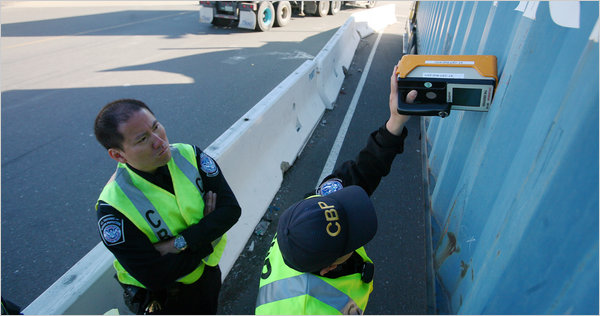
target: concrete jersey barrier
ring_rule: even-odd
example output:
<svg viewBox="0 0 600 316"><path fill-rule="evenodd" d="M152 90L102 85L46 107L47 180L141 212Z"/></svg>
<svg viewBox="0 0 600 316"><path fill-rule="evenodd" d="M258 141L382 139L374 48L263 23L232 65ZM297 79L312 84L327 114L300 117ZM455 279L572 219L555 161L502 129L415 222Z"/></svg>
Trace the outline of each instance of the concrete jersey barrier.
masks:
<svg viewBox="0 0 600 316"><path fill-rule="evenodd" d="M228 243L220 263L223 276L226 276L238 257L250 236L277 192L283 179L283 173L291 166L309 138L324 112L325 108L317 93L305 93L309 91L317 91L316 64L312 61L306 61L206 149L207 153L215 158L221 167L243 211L239 221L228 231Z"/></svg>
<svg viewBox="0 0 600 316"><path fill-rule="evenodd" d="M395 5L391 4L355 14L340 28L314 60L306 61L204 150L218 162L242 208L240 220L228 232L228 243L220 262L223 280L227 276L252 233L280 187L284 173L293 163L304 147L327 107L331 108L344 79L342 66L348 68L360 39L382 29L387 25L395 23ZM122 314L129 313L123 302L121 288L113 276L115 272L112 266L114 257L101 242L23 310L24 314L38 315L75 314L102 314L116 307Z"/></svg>
<svg viewBox="0 0 600 316"><path fill-rule="evenodd" d="M363 38L375 32L383 30L388 25L396 23L395 9L395 5L392 4L379 7L353 14L339 30L334 35L315 58L318 67L319 93L327 109L333 109L340 89L345 77L343 68L349 69L356 49L361 38Z"/></svg>
<svg viewBox="0 0 600 316"><path fill-rule="evenodd" d="M318 68L319 93L327 109L333 109L341 86L345 77L344 70L349 68L360 39L359 35L355 30L355 22L352 16L346 22L334 35L314 59Z"/></svg>

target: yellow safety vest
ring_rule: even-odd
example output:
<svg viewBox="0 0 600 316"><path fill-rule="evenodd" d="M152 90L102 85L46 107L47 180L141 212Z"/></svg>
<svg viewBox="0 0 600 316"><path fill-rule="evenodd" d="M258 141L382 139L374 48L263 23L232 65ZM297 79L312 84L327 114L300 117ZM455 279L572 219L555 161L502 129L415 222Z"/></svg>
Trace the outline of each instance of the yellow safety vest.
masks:
<svg viewBox="0 0 600 316"><path fill-rule="evenodd" d="M275 236L265 261L262 272L259 291L256 304L255 315L289 315L324 314L328 315L339 314L363 314L367 304L369 296L373 289L373 281L366 283L361 280L361 273L356 273L333 279L320 276L310 273L304 273L293 269L285 264ZM371 259L367 256L365 251L362 247L355 251L361 256L363 260L372 263Z"/></svg>
<svg viewBox="0 0 600 316"><path fill-rule="evenodd" d="M202 180L198 169L194 147L186 144L171 144L172 157L167 164L168 169L171 176L175 195L158 187L132 171L126 164L119 163L116 172L101 193L99 199L109 204L125 216L154 243L173 237L189 226L197 223L204 217L204 203L201 190L202 186ZM176 281L186 284L194 283L201 277L205 265L216 266L219 262L226 244L226 234L213 242L213 252L202 261L195 270ZM120 282L145 288L144 285L131 276L119 262L115 259L114 264Z"/></svg>

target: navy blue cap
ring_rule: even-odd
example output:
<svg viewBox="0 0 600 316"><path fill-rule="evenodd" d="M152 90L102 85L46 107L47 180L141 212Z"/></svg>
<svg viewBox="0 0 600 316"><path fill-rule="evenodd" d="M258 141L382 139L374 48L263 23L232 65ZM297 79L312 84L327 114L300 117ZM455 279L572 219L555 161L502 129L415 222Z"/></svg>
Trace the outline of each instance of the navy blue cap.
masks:
<svg viewBox="0 0 600 316"><path fill-rule="evenodd" d="M301 272L316 272L332 264L339 258L367 244L374 236L377 230L377 219L373 204L364 189L358 186L349 186L325 196L315 196L298 202L288 208L280 217L277 229L277 241L285 263L290 267Z"/></svg>

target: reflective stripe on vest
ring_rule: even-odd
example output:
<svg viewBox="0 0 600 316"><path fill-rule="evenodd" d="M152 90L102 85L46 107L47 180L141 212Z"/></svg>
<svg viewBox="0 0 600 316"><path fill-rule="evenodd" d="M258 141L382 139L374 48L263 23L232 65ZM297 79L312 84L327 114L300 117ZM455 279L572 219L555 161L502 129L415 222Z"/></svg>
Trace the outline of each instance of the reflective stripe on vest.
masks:
<svg viewBox="0 0 600 316"><path fill-rule="evenodd" d="M355 311L360 314L364 313L362 312L354 300L344 293L315 275L309 273L305 273L297 276L279 280L268 284L261 287L259 293L256 304L257 308L262 305L268 303L291 298L304 295L309 295L336 309L342 314L346 314L350 311Z"/></svg>
<svg viewBox="0 0 600 316"><path fill-rule="evenodd" d="M152 211L155 207L153 205L141 191L134 185L128 172L125 168L118 168L115 180L123 192L146 221L148 225L152 230L155 236L160 240L173 235L166 223L158 212ZM161 236L161 231L166 233L166 236ZM151 215L155 219L150 219Z"/></svg>
<svg viewBox="0 0 600 316"><path fill-rule="evenodd" d="M199 191L202 196L203 194L203 185L201 177L195 177L198 173L197 168L193 165L179 153L179 149L175 147L172 147L172 157L177 167L181 170L191 183L196 183Z"/></svg>
<svg viewBox="0 0 600 316"><path fill-rule="evenodd" d="M309 273L303 273L289 267L284 263L275 235L269 250L263 267L256 304L255 315L268 314L274 315L279 314L349 314L362 313L366 308L369 296L373 288L373 282L365 283L361 280L360 272L335 278L329 278ZM372 262L368 257L363 247L354 251L366 262Z"/></svg>

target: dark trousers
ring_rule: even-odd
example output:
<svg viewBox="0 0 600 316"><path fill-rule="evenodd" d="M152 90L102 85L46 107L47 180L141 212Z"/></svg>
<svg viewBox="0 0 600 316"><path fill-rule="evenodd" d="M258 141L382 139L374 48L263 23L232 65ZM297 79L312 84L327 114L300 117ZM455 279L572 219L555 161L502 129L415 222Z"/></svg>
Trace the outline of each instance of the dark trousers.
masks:
<svg viewBox="0 0 600 316"><path fill-rule="evenodd" d="M2 305L1 314L4 315L22 315L21 311L21 307L8 300L5 300L2 296L1 301Z"/></svg>
<svg viewBox="0 0 600 316"><path fill-rule="evenodd" d="M219 266L213 267L205 266L203 274L199 280L192 284L187 285L178 283L178 285L170 290L162 314L177 314L181 315L188 314L213 315L217 313L218 299L221 286L221 272Z"/></svg>
<svg viewBox="0 0 600 316"><path fill-rule="evenodd" d="M178 283L162 293L156 293L147 291L142 289L145 295L139 295L144 298L144 302L140 304L136 304L136 310L131 310L137 314L151 314L192 315L213 315L217 313L218 299L221 286L221 272L219 266L213 267L205 266L202 276L195 282L191 284L186 284ZM147 313L148 306L153 303L158 303L159 307L155 307L153 312Z"/></svg>

